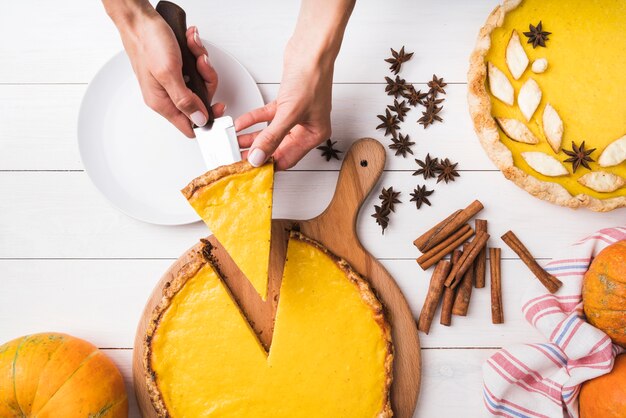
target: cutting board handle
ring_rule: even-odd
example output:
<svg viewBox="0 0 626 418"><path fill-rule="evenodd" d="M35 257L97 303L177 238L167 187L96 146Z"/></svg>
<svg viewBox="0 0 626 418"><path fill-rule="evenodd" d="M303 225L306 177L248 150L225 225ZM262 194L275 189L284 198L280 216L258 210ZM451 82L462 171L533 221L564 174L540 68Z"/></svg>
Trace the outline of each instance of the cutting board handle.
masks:
<svg viewBox="0 0 626 418"><path fill-rule="evenodd" d="M156 10L170 27L174 34L181 52L181 56L183 65L182 70L183 78L188 88L199 97L207 109L208 113L208 127L213 123L214 117L208 95L206 85L204 80L197 70L196 58L190 50L187 44L186 31L187 31L186 14L182 8L174 3L169 1L161 0L156 6Z"/></svg>
<svg viewBox="0 0 626 418"><path fill-rule="evenodd" d="M342 234L350 233L356 236L356 222L359 211L363 203L376 184L384 169L386 157L385 149L381 143L374 139L368 138L363 138L354 142L345 155L340 171L334 196L325 211L317 217L315 221L322 221L321 224L331 225L338 229L335 233Z"/></svg>

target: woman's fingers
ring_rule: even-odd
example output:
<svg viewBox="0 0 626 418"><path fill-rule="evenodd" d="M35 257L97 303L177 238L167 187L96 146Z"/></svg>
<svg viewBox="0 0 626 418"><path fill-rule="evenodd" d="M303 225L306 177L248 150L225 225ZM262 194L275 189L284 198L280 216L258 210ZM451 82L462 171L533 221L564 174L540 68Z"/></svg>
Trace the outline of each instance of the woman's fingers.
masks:
<svg viewBox="0 0 626 418"><path fill-rule="evenodd" d="M253 125L263 122L267 122L271 121L274 117L276 113L276 103L277 102L273 101L260 108L255 109L247 113L240 116L235 120L234 125L236 131L238 132L248 128Z"/></svg>
<svg viewBox="0 0 626 418"><path fill-rule="evenodd" d="M207 122L207 110L199 97L195 94L186 86L179 68L176 70L172 69L155 75L156 80L160 83L167 93L176 108L186 115L192 122L198 126L204 126Z"/></svg>
<svg viewBox="0 0 626 418"><path fill-rule="evenodd" d="M277 114L268 126L259 133L254 140L250 148L248 160L253 166L257 167L263 164L274 152L281 142L293 127L296 123L295 119L285 115Z"/></svg>
<svg viewBox="0 0 626 418"><path fill-rule="evenodd" d="M254 141L254 139L258 136L261 131L259 130L260 131L251 132L253 133L242 134L237 137L239 146L241 148L250 148L250 147Z"/></svg>
<svg viewBox="0 0 626 418"><path fill-rule="evenodd" d="M188 48L196 58L196 63L198 72L205 81L207 88L209 98L212 98L217 88L218 82L218 75L214 68L211 64L208 56L208 52L203 44L196 27L190 27L186 32Z"/></svg>
<svg viewBox="0 0 626 418"><path fill-rule="evenodd" d="M211 106L213 113L216 118L222 117L224 114L226 109L226 105L223 103L220 102L216 103Z"/></svg>
<svg viewBox="0 0 626 418"><path fill-rule="evenodd" d="M292 130L290 134L285 137L278 147L274 154L275 162L277 170L286 170L296 165L311 149L323 142L326 138L321 136L316 133L308 131L307 129L297 124Z"/></svg>

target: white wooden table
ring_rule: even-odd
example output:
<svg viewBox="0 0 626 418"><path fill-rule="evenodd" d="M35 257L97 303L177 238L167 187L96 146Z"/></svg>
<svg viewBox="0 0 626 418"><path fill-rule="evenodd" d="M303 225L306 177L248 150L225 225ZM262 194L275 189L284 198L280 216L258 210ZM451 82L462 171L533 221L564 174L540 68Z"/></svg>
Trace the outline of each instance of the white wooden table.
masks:
<svg viewBox="0 0 626 418"><path fill-rule="evenodd" d="M161 227L141 223L118 212L98 193L85 174L76 145L76 121L80 100L92 76L122 45L100 2L75 0L60 2L34 0L5 2L0 18L0 239L0 343L31 332L62 331L90 340L111 355L125 376L131 402L131 418L139 416L132 392L131 349L137 320L152 287L169 264L208 231L201 223L182 227ZM487 207L482 216L490 220L491 245L504 246L497 237L513 228L539 259L550 259L558 249L600 228L624 223L625 209L606 214L569 210L537 200L504 179L483 152L473 132L465 102L467 60L479 28L498 1L436 0L358 1L336 66L333 105L333 138L344 151L354 139L365 136L382 139L376 116L392 101L383 91L390 46L416 52L412 60L404 65L401 76L422 88L435 72L449 83L443 114L445 122L424 130L415 123L419 113L413 109L401 129L417 142L415 156L443 156L459 162L461 178L449 185L426 182L436 190L431 200L434 206L418 210L408 201L410 191L424 180L411 175L416 166L413 158L396 157L389 151L386 171L380 184L400 190L403 202L383 237L370 215L376 196L367 201L359 222L359 233L366 247L383 262L401 286L416 316L425 296L429 275L418 268L412 240L437 220L478 197ZM467 318L453 317L453 327L447 328L434 324L430 336L421 335L423 359L422 389L416 417L476 417L484 415L481 392L481 365L499 346L541 340L541 336L522 320L518 299L531 279L522 264L508 248L503 248L503 291L505 325L491 325L488 289L475 291ZM242 0L210 2L179 1L203 36L231 52L247 67L258 82L266 100L274 98L280 82L283 47L293 29L298 1L255 2ZM275 217L304 218L317 214L330 200L340 163L324 161L315 150L291 171L276 175Z"/></svg>

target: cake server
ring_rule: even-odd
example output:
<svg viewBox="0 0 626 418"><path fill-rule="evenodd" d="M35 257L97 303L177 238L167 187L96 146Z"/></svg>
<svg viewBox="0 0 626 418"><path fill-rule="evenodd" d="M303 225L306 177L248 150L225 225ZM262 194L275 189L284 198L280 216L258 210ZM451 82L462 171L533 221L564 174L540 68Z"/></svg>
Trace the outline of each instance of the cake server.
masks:
<svg viewBox="0 0 626 418"><path fill-rule="evenodd" d="M168 1L161 1L156 5L156 10L163 18L173 31L180 49L183 63L183 77L188 88L193 92L198 95L208 110L208 123L202 127L195 127L196 140L208 171L222 165L227 165L241 160L241 156L233 121L230 116L215 118L213 114L204 80L198 72L196 66L196 59L187 46L186 35L187 28L185 11L177 5Z"/></svg>

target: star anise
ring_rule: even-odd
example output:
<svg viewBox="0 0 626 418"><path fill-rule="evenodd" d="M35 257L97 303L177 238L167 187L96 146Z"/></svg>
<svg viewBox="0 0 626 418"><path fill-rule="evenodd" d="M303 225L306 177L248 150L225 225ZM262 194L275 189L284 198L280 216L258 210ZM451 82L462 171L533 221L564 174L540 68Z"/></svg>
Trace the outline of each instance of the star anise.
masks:
<svg viewBox="0 0 626 418"><path fill-rule="evenodd" d="M448 85L445 83L443 78L438 78L434 73L433 76L432 80L427 83L428 87L430 88L429 93L433 94L435 96L439 93L446 94L444 87Z"/></svg>
<svg viewBox="0 0 626 418"><path fill-rule="evenodd" d="M396 113L398 118L400 121L404 121L404 117L405 117L410 108L406 106L406 102L407 101L403 100L399 103L397 99L394 99L394 104L392 105L388 105L387 108L392 111Z"/></svg>
<svg viewBox="0 0 626 418"><path fill-rule="evenodd" d="M423 175L423 179L435 178L439 170L439 163L438 158L431 158L428 153L426 157L423 161L421 160L415 159L415 162L421 167L413 173L414 176Z"/></svg>
<svg viewBox="0 0 626 418"><path fill-rule="evenodd" d="M427 190L425 185L417 186L414 190L414 192L410 194L413 197L409 200L416 203L417 210L421 208L422 204L426 204L431 207L431 203L427 197L434 193L434 190Z"/></svg>
<svg viewBox="0 0 626 418"><path fill-rule="evenodd" d="M383 188L379 197L380 200L383 207L388 207L391 212L395 212L395 203L402 203L398 198L401 192L394 191L393 187L386 188L388 189Z"/></svg>
<svg viewBox="0 0 626 418"><path fill-rule="evenodd" d="M396 115L392 115L389 109L386 108L385 115L377 115L377 117L383 122L377 126L376 129L385 129L385 137L391 133L393 137L395 137L397 128L399 130L399 123L398 119Z"/></svg>
<svg viewBox="0 0 626 418"><path fill-rule="evenodd" d="M411 106L415 106L419 104L423 104L423 100L428 96L428 93L422 93L421 90L416 90L413 85L408 85L405 89L404 94L403 92L403 97L406 98Z"/></svg>
<svg viewBox="0 0 626 418"><path fill-rule="evenodd" d="M397 52L391 48L392 57L385 59L386 62L391 64L390 69L393 74L398 74L401 68L402 63L408 61L413 55L413 53L405 53L404 46Z"/></svg>
<svg viewBox="0 0 626 418"><path fill-rule="evenodd" d="M422 112L422 118L418 119L418 123L423 125L424 129L429 125L434 124L435 121L439 121L441 122L444 120L437 114L442 110L441 106L433 106L425 110L427 111Z"/></svg>
<svg viewBox="0 0 626 418"><path fill-rule="evenodd" d="M579 166L583 165L582 166L588 169L591 169L588 163L596 161L590 157L590 154L595 151L595 148L589 150L585 149L585 140L578 147L572 140L572 150L570 151L563 149L563 152L570 157L563 162L567 162L572 163L573 172L575 173Z"/></svg>
<svg viewBox="0 0 626 418"><path fill-rule="evenodd" d="M445 100L444 98L438 99L436 98L436 94L428 94L426 98L423 102L423 106L427 109L436 107L436 105L440 104Z"/></svg>
<svg viewBox="0 0 626 418"><path fill-rule="evenodd" d="M409 135L403 135L399 132L398 137L392 137L392 143L389 148L396 151L395 154L396 156L401 155L405 158L407 153L413 154L411 147L416 143L410 141Z"/></svg>
<svg viewBox="0 0 626 418"><path fill-rule="evenodd" d="M335 149L334 146L337 142L338 141L331 141L331 139L327 139L327 140L325 144L327 145L319 146L315 149L322 151L322 156L327 160L325 161L329 161L333 158L340 160L339 154L343 152L342 151Z"/></svg>
<svg viewBox="0 0 626 418"><path fill-rule="evenodd" d="M381 226L383 235L386 228L388 227L390 210L389 207L374 205L375 213L371 215L376 221L377 224Z"/></svg>
<svg viewBox="0 0 626 418"><path fill-rule="evenodd" d="M538 46L546 47L545 43L548 39L548 35L552 32L543 31L542 26L541 20L536 27L529 23L529 32L523 32L528 39L527 43L532 43L534 49Z"/></svg>
<svg viewBox="0 0 626 418"><path fill-rule="evenodd" d="M397 98L403 94L406 88L406 81L398 76L396 76L395 80L389 77L385 77L386 83L387 81L387 86L385 87L385 91L388 95L393 96Z"/></svg>
<svg viewBox="0 0 626 418"><path fill-rule="evenodd" d="M459 177L460 176L456 168L459 163L451 163L449 159L445 157L445 159L439 162L438 169L438 176L437 183L444 181L446 184L450 181L455 181L455 177Z"/></svg>

